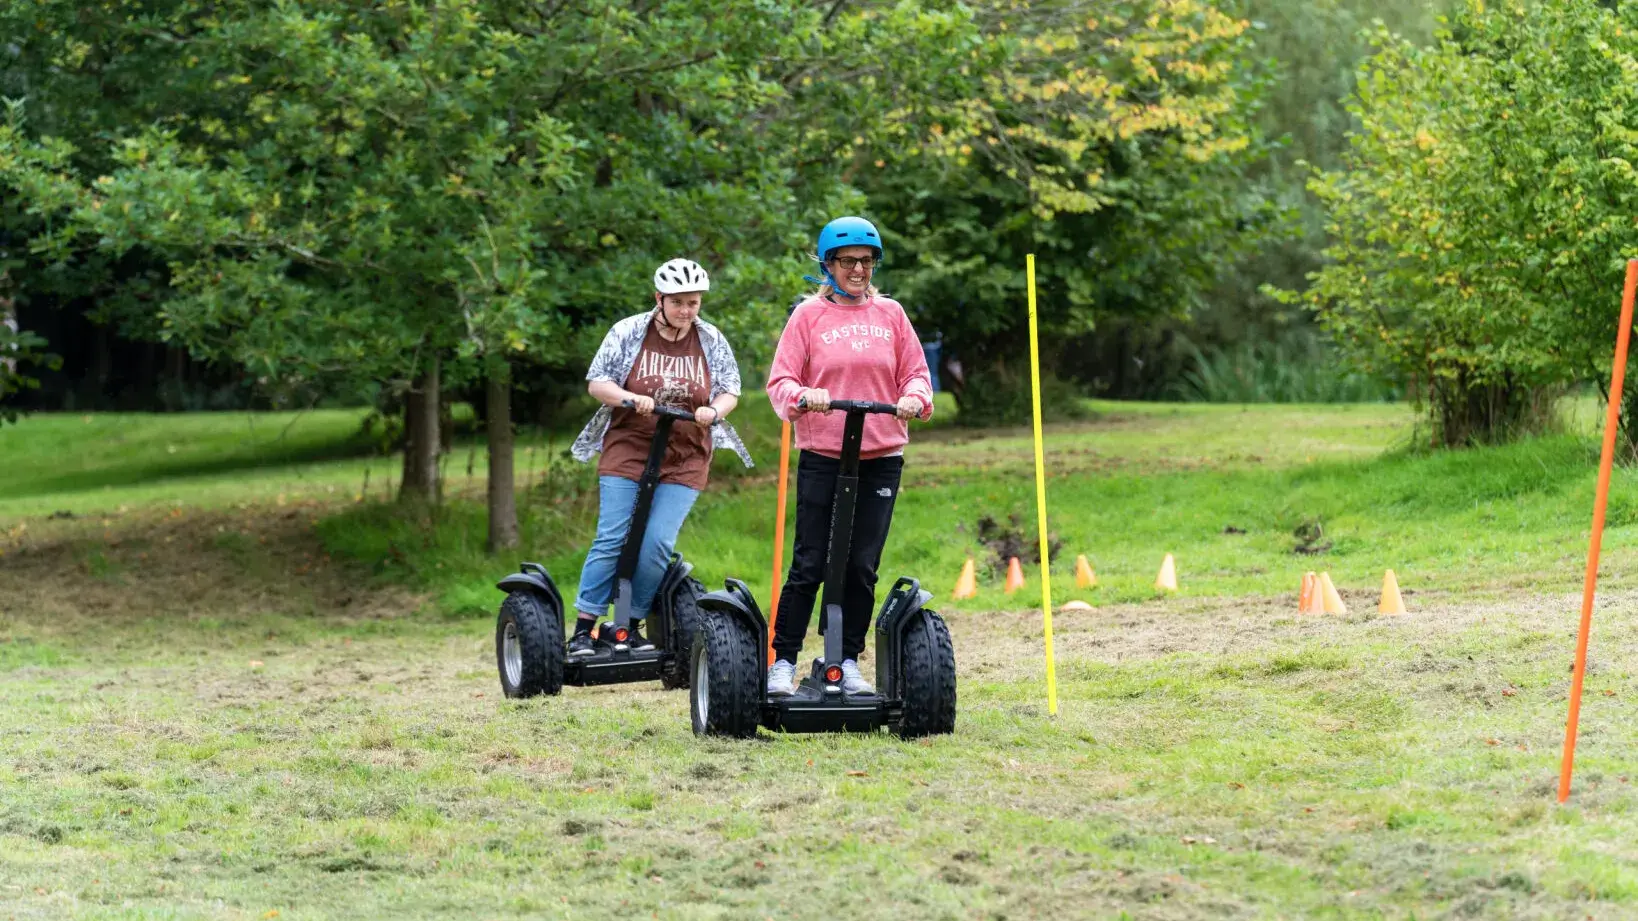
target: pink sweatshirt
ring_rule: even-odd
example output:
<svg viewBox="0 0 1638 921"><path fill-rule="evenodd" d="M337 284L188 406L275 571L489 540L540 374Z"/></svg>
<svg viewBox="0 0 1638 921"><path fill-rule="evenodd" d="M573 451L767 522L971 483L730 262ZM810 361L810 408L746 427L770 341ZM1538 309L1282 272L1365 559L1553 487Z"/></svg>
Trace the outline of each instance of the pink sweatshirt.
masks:
<svg viewBox="0 0 1638 921"><path fill-rule="evenodd" d="M796 404L803 389L820 388L829 392L831 398L896 403L902 396L915 396L924 403L923 421L932 417L933 403L929 372L919 339L899 302L878 295L858 305L844 305L818 298L806 300L792 312L778 344L766 389L774 409L782 419L794 420L797 448L839 458L845 417L840 411L823 414L797 411ZM892 415L866 415L861 452L863 460L899 453L908 441L908 425Z"/></svg>

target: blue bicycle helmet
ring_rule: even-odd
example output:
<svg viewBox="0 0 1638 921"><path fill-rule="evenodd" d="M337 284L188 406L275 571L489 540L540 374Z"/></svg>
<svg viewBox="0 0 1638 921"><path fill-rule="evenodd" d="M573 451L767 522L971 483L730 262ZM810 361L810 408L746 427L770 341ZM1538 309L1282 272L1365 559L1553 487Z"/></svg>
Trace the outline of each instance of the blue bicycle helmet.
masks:
<svg viewBox="0 0 1638 921"><path fill-rule="evenodd" d="M834 250L849 246L868 246L873 249L875 259L880 263L884 254L881 237L875 226L868 220L855 216L847 216L830 221L820 232L817 245L817 253L822 277L805 276L805 280L817 284L823 283L840 290L825 264Z"/></svg>
<svg viewBox="0 0 1638 921"><path fill-rule="evenodd" d="M847 246L868 246L873 248L876 260L881 260L883 253L881 237L876 228L870 221L860 217L848 216L833 220L821 230L818 240L817 253L821 263L828 262L832 251Z"/></svg>

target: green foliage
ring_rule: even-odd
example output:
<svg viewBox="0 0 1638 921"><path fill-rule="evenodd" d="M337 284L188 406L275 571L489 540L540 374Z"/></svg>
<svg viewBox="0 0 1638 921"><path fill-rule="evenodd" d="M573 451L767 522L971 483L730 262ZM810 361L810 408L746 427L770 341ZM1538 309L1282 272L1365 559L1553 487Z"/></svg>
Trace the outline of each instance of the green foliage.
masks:
<svg viewBox="0 0 1638 921"><path fill-rule="evenodd" d="M28 366L34 362L56 365L60 360L41 351L47 343L38 336L16 328L10 317L0 314L0 423L15 422L18 414L15 408L7 405L8 399L22 392L39 386L39 380L27 373Z"/></svg>
<svg viewBox="0 0 1638 921"><path fill-rule="evenodd" d="M1245 169L1268 152L1252 121L1264 74L1251 60L1248 23L1199 0L1125 0L1119 3L1059 2L1031 4L983 3L976 10L984 38L960 67L961 97L926 115L928 137L859 157L858 181L882 219L889 243L887 285L905 302L924 335L940 330L971 371L1000 359L1022 360L1026 338L1024 256L1036 253L1042 336L1046 340L1091 330L1101 318L1179 316L1194 307L1222 261L1244 252L1278 223L1278 216L1245 180ZM962 393L964 402L990 396Z"/></svg>
<svg viewBox="0 0 1638 921"><path fill-rule="evenodd" d="M961 395L960 412L955 424L968 428L1029 425L1033 418L1033 397L1027 365L997 362L980 366L969 373ZM1048 370L1043 370L1040 383L1043 421L1059 421L1083 419L1092 416L1077 385Z"/></svg>
<svg viewBox="0 0 1638 921"><path fill-rule="evenodd" d="M1242 0L1237 12L1252 22L1250 55L1272 67L1255 123L1265 136L1278 142L1269 156L1252 165L1245 177L1294 219L1288 233L1272 235L1243 259L1228 264L1207 299L1186 324L1175 324L1182 335L1206 348L1235 349L1269 339L1321 338L1306 312L1262 293L1264 285L1299 289L1308 273L1319 269L1327 240L1324 205L1305 188L1313 168L1336 169L1349 146L1348 132L1357 126L1346 105L1353 92L1356 67L1372 52L1370 37L1373 20L1420 46L1431 39L1438 14L1454 6L1453 0ZM1162 393L1189 365L1163 346L1144 354L1146 374L1158 380ZM1151 329L1164 329L1174 324L1149 324Z"/></svg>
<svg viewBox="0 0 1638 921"><path fill-rule="evenodd" d="M1394 400L1399 397L1398 390L1342 365L1332 350L1311 339L1294 337L1279 342L1242 342L1234 346L1203 349L1191 343L1186 346L1193 364L1173 383L1173 398L1193 402L1236 403L1343 403Z"/></svg>
<svg viewBox="0 0 1638 921"><path fill-rule="evenodd" d="M42 351L47 344L44 339L26 330L20 330L14 318L13 299L8 296L12 287L9 271L18 260L8 259L4 250L0 250L0 424L17 421L18 411L8 402L22 391L38 388L40 382L28 372L31 366L58 367L61 358Z"/></svg>
<svg viewBox="0 0 1638 921"><path fill-rule="evenodd" d="M198 355L243 363L268 383L293 386L324 379L404 379L435 355L467 359L446 368L446 381L478 373L481 364L518 356L558 365L583 361L610 318L644 306L655 259L685 251L713 266L713 316L745 342L752 359L779 319L760 303L776 278L791 279L806 208L830 203L840 186L825 168L798 171L810 130L783 80L813 84L811 106L826 105L832 84L812 77L834 58L841 67L883 52L873 45L838 57L816 11L797 4L669 2L636 10L624 2L596 2L568 9L452 1L420 7L238 7L218 16L184 6L157 33L152 23L58 19L70 34L110 28L136 43L162 40L188 49L139 76L172 91L152 112L109 130L114 139L27 135L15 122L0 139L0 178L19 191L37 224L59 226L34 236L32 250L59 259L87 249L106 254L157 253L170 264L170 294L158 311L165 337L179 339ZM833 104L816 140L854 131L869 113ZM895 41L927 21L960 23L958 18L905 6L893 18ZM77 170L91 144L103 144L106 173ZM834 22L837 31L859 30L860 12Z"/></svg>
<svg viewBox="0 0 1638 921"><path fill-rule="evenodd" d="M1574 0L1551 4L1471 5L1432 48L1421 49L1380 29L1374 37L1378 51L1362 70L1353 109L1360 121L1342 170L1322 174L1312 183L1330 214L1329 265L1313 276L1306 299L1355 364L1369 373L1423 382L1441 442L1457 444L1507 437L1540 417L1544 388L1607 377L1622 263L1638 243L1632 219L1638 197L1631 164L1638 161L1638 140L1626 127L1638 119L1638 92L1629 76L1638 65L1638 7Z"/></svg>

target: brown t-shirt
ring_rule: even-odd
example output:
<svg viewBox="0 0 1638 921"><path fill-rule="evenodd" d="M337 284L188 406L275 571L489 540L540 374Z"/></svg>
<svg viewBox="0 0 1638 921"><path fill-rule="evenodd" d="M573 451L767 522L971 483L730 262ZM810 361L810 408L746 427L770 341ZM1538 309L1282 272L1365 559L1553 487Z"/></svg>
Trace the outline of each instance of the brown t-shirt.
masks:
<svg viewBox="0 0 1638 921"><path fill-rule="evenodd" d="M710 402L711 378L696 325L679 342L666 341L651 321L637 358L623 386L632 393L653 397L657 404L691 411ZM602 456L598 468L598 474L639 481L646 464L657 422L656 415L642 416L624 407L615 407L609 428L604 437ZM710 431L692 422L674 420L661 472L661 482L678 484L703 491L708 478L712 448Z"/></svg>

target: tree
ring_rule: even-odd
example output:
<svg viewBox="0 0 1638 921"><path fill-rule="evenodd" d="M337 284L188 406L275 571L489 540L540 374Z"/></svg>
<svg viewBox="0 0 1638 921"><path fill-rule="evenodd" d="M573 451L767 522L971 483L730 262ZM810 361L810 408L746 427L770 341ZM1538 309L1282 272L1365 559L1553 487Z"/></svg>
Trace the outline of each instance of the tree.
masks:
<svg viewBox="0 0 1638 921"><path fill-rule="evenodd" d="M985 382L961 394L964 417L976 421L1017 412L1024 380L1014 364L1024 350L1024 255L1037 252L1043 338L1060 342L1113 316L1143 320L1184 314L1198 304L1222 264L1251 249L1277 222L1267 200L1244 183L1245 170L1268 151L1252 123L1262 79L1249 54L1248 23L1199 0L1126 0L1116 3L1060 0L1025 4L990 2L976 8L982 42L974 44L952 78L960 91L927 113L929 138L876 152L874 164L860 163L858 181L880 212L892 247L888 277L926 334L941 330ZM978 404L1001 399L988 413Z"/></svg>
<svg viewBox="0 0 1638 921"><path fill-rule="evenodd" d="M1638 243L1633 217L1638 198L1632 163L1638 162L1638 140L1626 126L1638 121L1638 93L1628 76L1638 67L1638 9L1629 4L1612 10L1592 0L1468 8L1431 48L1420 49L1381 30L1374 36L1379 50L1362 69L1353 109L1360 122L1341 170L1321 174L1312 185L1328 208L1334 243L1325 250L1329 263L1311 278L1306 300L1360 368L1425 381L1440 443L1454 445L1503 439L1528 429L1554 386L1607 378L1621 265Z"/></svg>
<svg viewBox="0 0 1638 921"><path fill-rule="evenodd" d="M554 364L584 360L610 319L645 303L655 260L684 251L717 267L712 317L756 352L784 315L765 306L773 278L793 278L812 208L829 212L846 194L833 154L834 138L869 128L846 98L833 107L825 68L871 62L881 43L838 51L829 31L864 33L863 20L887 17L898 42L925 21L921 45L930 52L964 17L908 5L848 12L781 3L680 0L647 5L601 0L560 6L447 0L418 7L177 7L165 21L135 31L161 35L173 53L144 76L167 91L137 122L116 127L101 159L68 138L31 136L15 124L0 136L0 181L19 191L40 226L31 248L45 259L153 253L168 269L165 299L154 308L163 336L204 357L241 363L268 387L311 388L374 384L409 393L405 489L430 496L436 491L435 414L440 387L486 378L503 382L517 360ZM509 425L491 419L492 469L505 470ZM506 519L511 483L491 489L495 517ZM501 519L494 534L501 544L516 527ZM936 75L937 58L913 66Z"/></svg>

